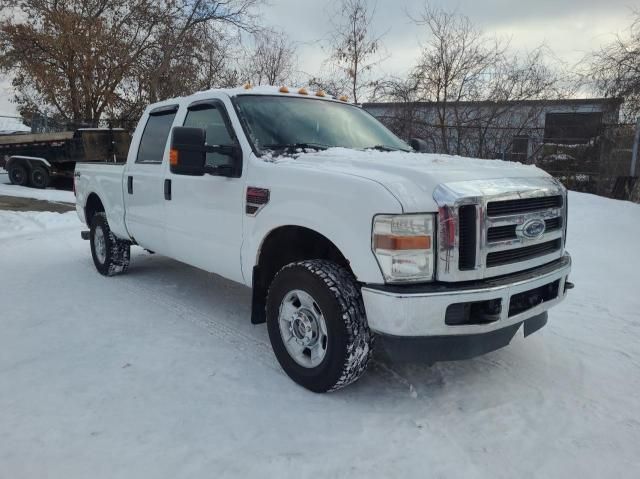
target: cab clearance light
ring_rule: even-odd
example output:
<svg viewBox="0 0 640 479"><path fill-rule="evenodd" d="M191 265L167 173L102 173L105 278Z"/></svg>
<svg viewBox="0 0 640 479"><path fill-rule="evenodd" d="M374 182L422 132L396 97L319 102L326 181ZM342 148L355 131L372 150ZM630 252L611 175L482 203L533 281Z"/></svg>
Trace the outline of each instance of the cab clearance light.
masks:
<svg viewBox="0 0 640 479"><path fill-rule="evenodd" d="M248 82L244 84L243 88L246 90L248 90L252 88L252 86L250 82Z"/></svg>
<svg viewBox="0 0 640 479"><path fill-rule="evenodd" d="M431 248L431 236L405 236L383 235L375 235L374 240L374 246L376 249L395 250L395 251L402 250L427 250Z"/></svg>
<svg viewBox="0 0 640 479"><path fill-rule="evenodd" d="M279 92L282 93L289 93L289 91L288 87L284 86L282 86L281 88L280 86Z"/></svg>
<svg viewBox="0 0 640 479"><path fill-rule="evenodd" d="M323 90L319 90L314 94L318 97L325 97L326 95L324 91Z"/></svg>
<svg viewBox="0 0 640 479"><path fill-rule="evenodd" d="M303 95L308 95L308 91L303 87L298 90L298 94Z"/></svg>
<svg viewBox="0 0 640 479"><path fill-rule="evenodd" d="M347 102L348 101L348 97L345 95L343 95L339 97L339 100L343 102Z"/></svg>

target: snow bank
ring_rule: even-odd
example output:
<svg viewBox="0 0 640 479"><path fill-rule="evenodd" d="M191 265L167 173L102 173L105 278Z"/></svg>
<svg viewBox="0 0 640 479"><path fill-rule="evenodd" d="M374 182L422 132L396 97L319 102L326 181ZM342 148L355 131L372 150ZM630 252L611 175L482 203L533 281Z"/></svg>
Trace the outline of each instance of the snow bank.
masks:
<svg viewBox="0 0 640 479"><path fill-rule="evenodd" d="M75 203L75 197L72 191L57 190L52 188L42 190L40 189L18 186L9 184L9 179L5 176L0 176L0 195L27 198L58 202Z"/></svg>
<svg viewBox="0 0 640 479"><path fill-rule="evenodd" d="M28 234L68 228L80 228L81 224L76 212L59 213L49 212L26 212L0 211L0 239L8 238Z"/></svg>

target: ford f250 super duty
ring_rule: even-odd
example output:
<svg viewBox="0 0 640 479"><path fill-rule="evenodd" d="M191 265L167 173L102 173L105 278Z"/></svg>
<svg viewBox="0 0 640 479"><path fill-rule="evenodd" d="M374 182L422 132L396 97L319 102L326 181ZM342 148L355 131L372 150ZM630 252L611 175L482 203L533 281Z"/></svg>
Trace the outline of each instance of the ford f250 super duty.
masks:
<svg viewBox="0 0 640 479"><path fill-rule="evenodd" d="M78 215L91 228L81 234L89 240L95 267L106 277L127 271L132 244L252 287L252 323L266 323L273 350L284 371L296 382L316 393L342 388L358 379L366 370L375 336L392 355L419 350L439 359L463 359L507 345L519 330L526 336L546 324L547 310L566 298L571 261L565 250L567 219L567 190L557 181L536 167L494 160L481 160L421 153L423 142L412 140L413 149L360 108L320 92L251 86L235 89L206 91L148 106L135 131L126 164L78 164L74 173Z"/></svg>

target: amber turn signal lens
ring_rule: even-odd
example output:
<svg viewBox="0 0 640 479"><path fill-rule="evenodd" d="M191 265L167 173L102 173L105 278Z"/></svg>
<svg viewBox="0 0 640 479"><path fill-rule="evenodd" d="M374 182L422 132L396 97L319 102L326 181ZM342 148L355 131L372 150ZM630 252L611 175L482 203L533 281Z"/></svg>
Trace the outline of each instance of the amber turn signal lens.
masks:
<svg viewBox="0 0 640 479"><path fill-rule="evenodd" d="M308 95L308 93L307 89L303 87L298 90L298 94L303 95Z"/></svg>
<svg viewBox="0 0 640 479"><path fill-rule="evenodd" d="M374 242L374 247L377 249L394 250L427 250L431 248L431 236L404 236L382 235L375 235Z"/></svg>
<svg viewBox="0 0 640 479"><path fill-rule="evenodd" d="M174 149L170 149L169 156L169 161L171 166L177 166L178 164L178 159L179 155L178 150Z"/></svg>
<svg viewBox="0 0 640 479"><path fill-rule="evenodd" d="M284 86L282 86L281 88L280 86L279 92L282 93L289 93L289 91L288 87Z"/></svg>

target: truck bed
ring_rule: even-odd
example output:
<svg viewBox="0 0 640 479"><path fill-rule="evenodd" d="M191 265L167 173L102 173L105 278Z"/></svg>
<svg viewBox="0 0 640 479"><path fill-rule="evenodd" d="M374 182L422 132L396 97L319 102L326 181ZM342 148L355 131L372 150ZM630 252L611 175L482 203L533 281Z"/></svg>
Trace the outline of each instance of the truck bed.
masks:
<svg viewBox="0 0 640 479"><path fill-rule="evenodd" d="M124 192L125 187L124 178L125 164L111 163L84 163L76 163L74 178L74 185L77 196L76 201L76 208L81 221L86 222L86 216L83 205L87 204L87 208L92 203L84 196L89 192L96 192L107 214L107 219L113 233L120 238L130 238L125 223Z"/></svg>

